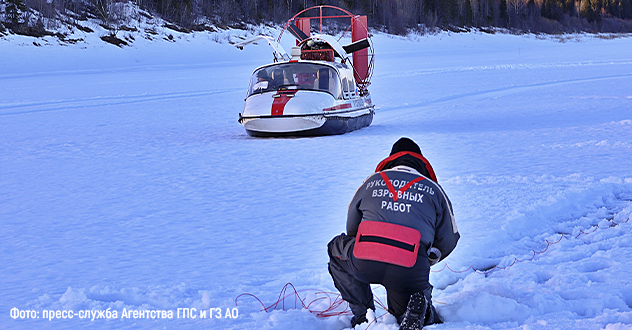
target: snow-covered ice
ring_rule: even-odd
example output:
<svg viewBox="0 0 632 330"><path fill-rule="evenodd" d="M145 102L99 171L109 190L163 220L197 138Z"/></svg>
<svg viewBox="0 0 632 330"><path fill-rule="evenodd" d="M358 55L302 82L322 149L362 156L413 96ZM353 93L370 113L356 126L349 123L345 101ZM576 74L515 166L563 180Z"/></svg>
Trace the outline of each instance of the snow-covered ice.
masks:
<svg viewBox="0 0 632 330"><path fill-rule="evenodd" d="M320 318L302 308L291 293L274 311L264 312L252 293L267 305L276 302L285 283L291 283L314 311L330 306L322 292L336 292L327 270L326 242L345 229L346 207L354 192L401 135L417 140L452 201L462 238L452 256L433 268L434 302L446 322L430 329L632 329L632 220L632 38L602 38L586 35L564 41L525 35L443 34L405 38L375 35L375 72L370 89L378 109L372 126L345 135L310 138L259 139L249 137L237 122L252 69L272 59L265 44L240 50L197 33L172 42L137 42L123 50L99 41L87 45L34 47L31 39L13 36L0 39L0 329L341 329L348 327L349 315ZM118 311L117 319L42 319L43 311L106 311ZM220 307L222 318L176 318L178 307L198 312ZM395 320L379 308L368 330L398 329ZM123 311L173 311L173 319L121 317ZM38 319L11 318L13 309L36 311ZM375 287L376 297L385 302L383 287ZM226 318L226 309L239 311L237 318Z"/></svg>

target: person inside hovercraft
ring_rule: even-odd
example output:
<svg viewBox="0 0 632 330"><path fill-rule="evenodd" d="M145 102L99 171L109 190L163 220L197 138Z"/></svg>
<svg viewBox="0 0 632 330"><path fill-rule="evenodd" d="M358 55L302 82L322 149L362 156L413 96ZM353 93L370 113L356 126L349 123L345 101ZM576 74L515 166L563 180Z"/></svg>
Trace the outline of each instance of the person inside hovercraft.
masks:
<svg viewBox="0 0 632 330"><path fill-rule="evenodd" d="M267 90L269 83L269 77L266 70L261 70L256 73L257 81L253 87L253 92L261 92L265 90Z"/></svg>
<svg viewBox="0 0 632 330"><path fill-rule="evenodd" d="M328 66L312 63L283 63L261 68L253 74L251 82L251 87L248 94L249 95L284 89L292 89L316 91L325 92L331 94L334 98L338 99L342 98L342 90L339 73L333 68Z"/></svg>
<svg viewBox="0 0 632 330"><path fill-rule="evenodd" d="M272 78L270 86L270 89L275 90L280 87L284 85L286 85L286 80L284 76L284 70L280 68L277 68L272 71Z"/></svg>

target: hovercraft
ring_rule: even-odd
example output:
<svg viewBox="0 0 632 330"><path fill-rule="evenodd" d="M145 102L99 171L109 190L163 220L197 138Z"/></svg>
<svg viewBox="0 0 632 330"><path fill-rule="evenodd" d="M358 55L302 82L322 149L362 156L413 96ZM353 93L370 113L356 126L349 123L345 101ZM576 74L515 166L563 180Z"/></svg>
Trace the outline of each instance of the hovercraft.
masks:
<svg viewBox="0 0 632 330"><path fill-rule="evenodd" d="M368 33L366 16L354 15L347 11L334 6L322 5L305 9L294 16L286 23L277 40L267 36L257 36L235 45L239 48L264 39L273 48L274 62L257 68L252 73L243 111L239 116L239 121L250 136L261 137L333 135L342 134L371 125L375 110L368 88L373 67L373 45ZM342 19L350 19L350 25L340 39L350 31L352 40L351 44L342 46L337 38L323 33L323 19ZM297 40L289 56L280 44L281 37L287 29ZM312 23L320 28L317 33L312 34ZM331 12L333 9L337 12L323 15L323 11ZM317 10L319 15L307 16Z"/></svg>

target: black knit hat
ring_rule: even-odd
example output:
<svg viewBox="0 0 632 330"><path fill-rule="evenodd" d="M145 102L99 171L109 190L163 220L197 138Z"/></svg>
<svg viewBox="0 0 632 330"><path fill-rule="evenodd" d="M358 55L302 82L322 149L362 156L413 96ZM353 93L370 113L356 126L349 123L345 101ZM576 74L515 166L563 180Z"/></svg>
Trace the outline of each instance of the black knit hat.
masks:
<svg viewBox="0 0 632 330"><path fill-rule="evenodd" d="M396 154L396 153L404 151L408 151L417 153L421 155L421 151L419 147L415 142L408 138L404 137L401 137L393 146L390 155Z"/></svg>

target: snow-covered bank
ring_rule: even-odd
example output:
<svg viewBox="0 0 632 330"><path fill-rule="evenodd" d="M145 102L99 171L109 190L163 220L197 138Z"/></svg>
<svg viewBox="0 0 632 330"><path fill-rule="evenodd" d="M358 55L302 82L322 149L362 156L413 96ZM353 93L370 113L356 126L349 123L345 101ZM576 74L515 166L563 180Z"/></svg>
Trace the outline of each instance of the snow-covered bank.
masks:
<svg viewBox="0 0 632 330"><path fill-rule="evenodd" d="M400 136L409 136L420 144L453 204L463 240L446 261L451 270L462 271L472 266L481 272L496 265L507 268L516 258L522 261L504 270L495 270L487 275L469 271L454 273L442 263L436 266L430 280L435 286L435 303L447 322L434 328L625 329L632 326L629 266L632 265L632 63L630 38L607 40L583 36L576 43L506 35L460 34L417 37L416 40L378 35L374 38L377 57L371 90L379 109L372 126L343 136L296 139L250 139L236 121L253 68L272 59L266 46L240 50L197 37L185 42L146 43L129 49L104 44L102 48L16 46L14 43L0 43L0 324L9 329L156 328L158 327L197 329L341 329L348 325L348 315L320 319L286 301L288 311L260 312L261 304L245 295L238 300L239 317L225 318L225 309L235 308L235 299L240 293L251 292L268 304L276 301L281 289L289 281L306 296L317 297L311 290L335 291L327 270L325 246L330 238L344 230L346 206L355 190ZM119 319L11 319L10 310L117 310ZM174 311L174 319L120 319L123 309ZM222 318L175 318L178 308L222 308ZM380 317L369 329L397 329L392 318ZM313 308L327 307L320 299ZM374 290L384 302L381 288Z"/></svg>

